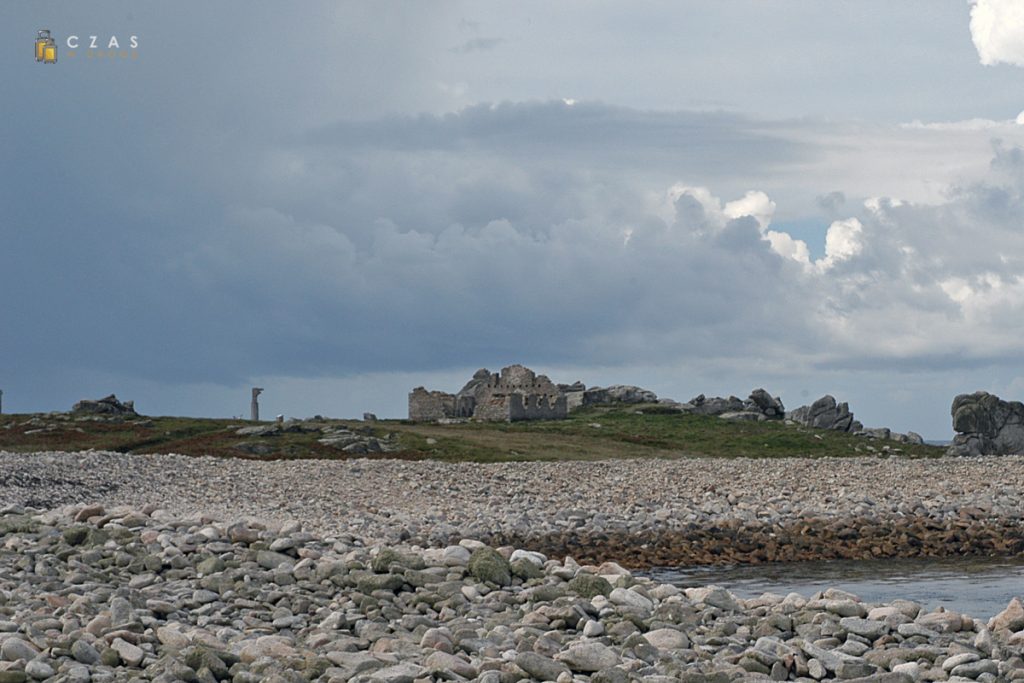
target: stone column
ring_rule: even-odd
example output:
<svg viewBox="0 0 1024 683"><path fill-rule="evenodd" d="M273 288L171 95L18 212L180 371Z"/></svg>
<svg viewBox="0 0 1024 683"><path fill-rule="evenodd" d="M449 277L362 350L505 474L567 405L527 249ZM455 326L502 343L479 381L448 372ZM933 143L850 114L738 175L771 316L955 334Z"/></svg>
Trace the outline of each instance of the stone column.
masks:
<svg viewBox="0 0 1024 683"><path fill-rule="evenodd" d="M251 421L259 421L259 411L258 396L263 392L263 388L252 387L251 410Z"/></svg>

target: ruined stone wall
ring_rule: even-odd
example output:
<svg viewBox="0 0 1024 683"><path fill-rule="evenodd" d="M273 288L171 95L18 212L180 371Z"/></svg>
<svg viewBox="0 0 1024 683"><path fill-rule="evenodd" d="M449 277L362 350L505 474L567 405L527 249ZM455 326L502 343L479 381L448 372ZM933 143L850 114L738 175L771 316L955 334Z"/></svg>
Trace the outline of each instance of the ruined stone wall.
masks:
<svg viewBox="0 0 1024 683"><path fill-rule="evenodd" d="M534 394L522 395L516 395L520 399L518 407L514 403L510 408L510 421L545 419L565 419L568 413L566 396L562 395L552 398L547 396Z"/></svg>
<svg viewBox="0 0 1024 683"><path fill-rule="evenodd" d="M476 405L473 417L478 420L491 421L511 421L513 412L521 411L521 397L515 393L510 395L491 395Z"/></svg>
<svg viewBox="0 0 1024 683"><path fill-rule="evenodd" d="M585 392L581 390L579 391L570 391L565 394L568 412L574 411L580 408L584 407Z"/></svg>
<svg viewBox="0 0 1024 683"><path fill-rule="evenodd" d="M510 421L540 419L563 419L569 415L565 391L544 375L537 375L531 370L521 365L513 365L502 369L500 373L491 373L485 369L478 370L470 381L455 395L437 391L429 392L421 386L409 394L409 419L416 421L434 421L446 418L472 418L485 421ZM570 386L582 389L582 384Z"/></svg>
<svg viewBox="0 0 1024 683"><path fill-rule="evenodd" d="M503 395L493 395L485 402L477 404L474 416L477 420L496 421L512 421L547 419L564 419L568 413L565 395L558 396L552 399L534 394L511 393Z"/></svg>
<svg viewBox="0 0 1024 683"><path fill-rule="evenodd" d="M409 419L415 421L436 421L442 419L456 417L456 398L453 394L437 391L428 391L423 387L418 387L409 393Z"/></svg>

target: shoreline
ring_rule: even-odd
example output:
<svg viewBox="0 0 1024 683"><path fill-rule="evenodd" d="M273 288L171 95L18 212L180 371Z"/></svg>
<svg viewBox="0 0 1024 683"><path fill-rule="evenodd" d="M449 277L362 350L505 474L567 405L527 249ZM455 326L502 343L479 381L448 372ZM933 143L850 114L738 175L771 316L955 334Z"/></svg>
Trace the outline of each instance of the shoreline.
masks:
<svg viewBox="0 0 1024 683"><path fill-rule="evenodd" d="M215 517L302 521L307 529L372 544L439 546L470 537L490 544L535 548L551 556L567 554L588 562L615 561L632 568L841 559L967 555L1014 557L1024 553L1024 456L916 459L883 458L801 459L693 459L498 463L488 464L393 460L325 460L259 461L171 455L130 455L88 450L80 453L0 453L0 504L50 508L71 503L162 507L175 514L209 513Z"/></svg>

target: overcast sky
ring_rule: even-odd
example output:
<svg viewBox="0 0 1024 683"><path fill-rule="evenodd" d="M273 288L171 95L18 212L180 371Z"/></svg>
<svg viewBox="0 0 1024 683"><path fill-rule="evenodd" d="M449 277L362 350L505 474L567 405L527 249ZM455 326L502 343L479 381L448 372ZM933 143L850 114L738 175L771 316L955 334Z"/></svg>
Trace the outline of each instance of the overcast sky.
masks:
<svg viewBox="0 0 1024 683"><path fill-rule="evenodd" d="M66 409L76 400L115 392L145 413L229 416L247 413L249 386L264 386L264 415L404 416L407 392L415 385L456 391L475 369L521 362L564 382L639 384L681 401L698 394L743 396L762 385L792 408L832 392L865 423L948 438L953 395L983 389L1019 400L1024 394L1024 115L1024 12L1016 0L614 2L94 3L36 1L0 4L0 383L5 413ZM58 42L58 64L38 64L31 57L36 31L45 27ZM101 46L137 35L137 56L88 55L91 34ZM65 43L69 35L80 36L74 57Z"/></svg>

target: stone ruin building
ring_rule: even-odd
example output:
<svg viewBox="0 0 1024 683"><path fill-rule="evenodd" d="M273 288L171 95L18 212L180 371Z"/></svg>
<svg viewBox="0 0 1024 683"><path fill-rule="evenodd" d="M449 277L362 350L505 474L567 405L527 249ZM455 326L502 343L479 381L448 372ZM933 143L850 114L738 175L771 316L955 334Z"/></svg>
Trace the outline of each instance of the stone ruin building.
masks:
<svg viewBox="0 0 1024 683"><path fill-rule="evenodd" d="M538 375L520 364L503 368L498 374L485 369L478 370L470 381L456 394L428 390L419 386L409 394L409 419L415 421L435 421L449 419L470 418L489 421L515 421L541 419L564 419L568 414L568 399L566 390L573 387L555 385L546 375Z"/></svg>

